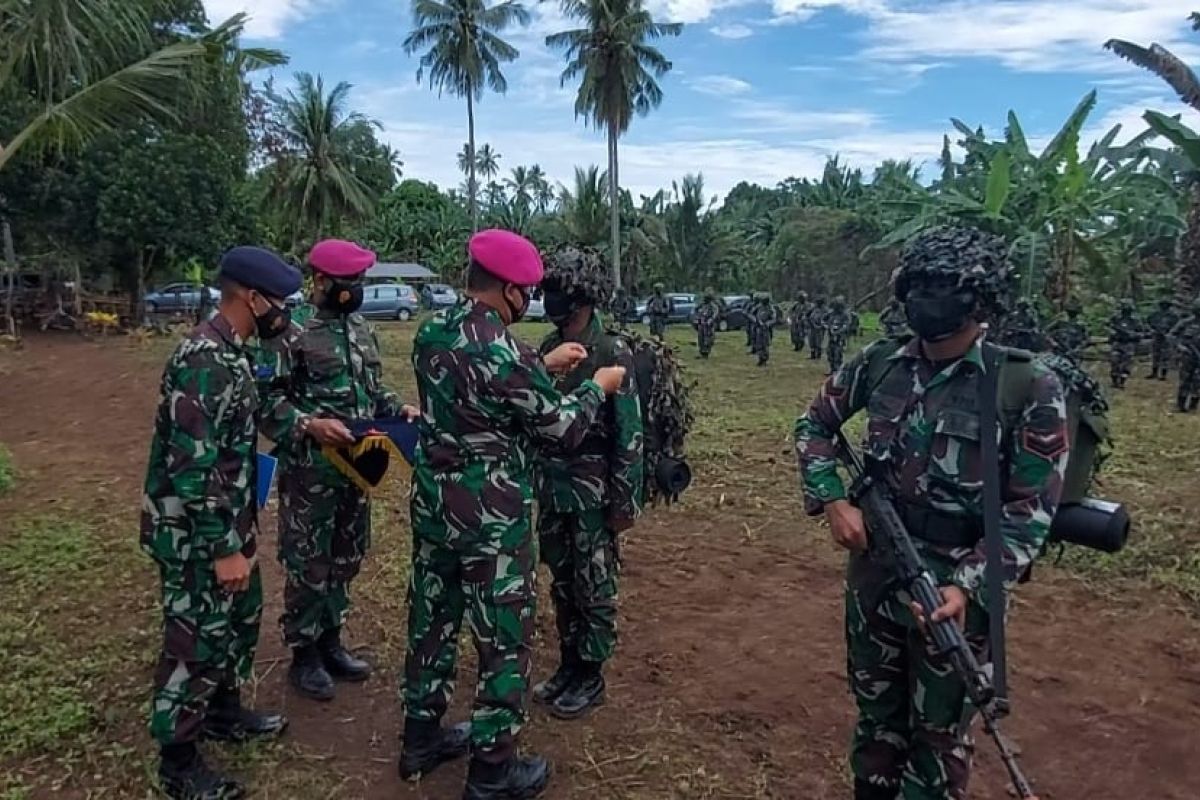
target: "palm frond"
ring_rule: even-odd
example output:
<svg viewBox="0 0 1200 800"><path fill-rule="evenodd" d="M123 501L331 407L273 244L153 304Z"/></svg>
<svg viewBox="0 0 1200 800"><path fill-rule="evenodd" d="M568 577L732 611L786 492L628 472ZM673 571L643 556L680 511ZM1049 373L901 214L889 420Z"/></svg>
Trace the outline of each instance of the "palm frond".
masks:
<svg viewBox="0 0 1200 800"><path fill-rule="evenodd" d="M1200 79L1192 69L1170 51L1157 44L1152 44L1148 49L1127 41L1113 39L1106 42L1105 47L1128 61L1159 76L1179 95L1182 100L1194 109L1200 110Z"/></svg>

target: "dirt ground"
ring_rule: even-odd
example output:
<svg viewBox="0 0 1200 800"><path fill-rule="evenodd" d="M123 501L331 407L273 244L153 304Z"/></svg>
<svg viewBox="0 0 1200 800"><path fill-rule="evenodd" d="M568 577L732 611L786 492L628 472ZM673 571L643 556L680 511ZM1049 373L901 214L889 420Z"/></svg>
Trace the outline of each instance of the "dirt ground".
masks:
<svg viewBox="0 0 1200 800"><path fill-rule="evenodd" d="M853 718L845 683L840 601L841 561L820 525L801 515L787 437L790 425L782 409L774 419L744 416L702 425L697 484L680 507L652 512L623 543L621 645L610 671L608 704L585 722L559 723L535 709L522 745L551 757L556 774L547 798L771 798L797 800L849 797L844 754ZM139 495L163 349L35 336L20 353L0 353L0 440L12 453L20 479L16 489L0 499L0 546L30 516L86 520L102 545L93 570L116 569L117 578L49 613L52 634L81 649L116 640L134 652L78 680L94 709L84 730L0 759L0 797L147 797L152 753L142 722L154 649L154 575L135 547ZM1200 796L1200 633L1191 603L1147 579L1102 584L1047 565L1018 596L1010 636L1014 715L1005 723L1043 800L1193 799ZM342 686L335 702L318 706L285 691L283 649L275 632L281 581L274 559L263 559L268 601L258 662L257 705L284 708L292 724L286 742L244 755L221 753L267 798L458 798L464 766L445 767L421 785L404 785L395 774L400 717L396 676L403 650L407 531L401 487L377 504L377 544L363 576L350 635L376 659L380 672L363 686ZM793 415L815 387L819 371L778 344L776 360L765 377L744 367L710 395L753 407L757 390L746 382L803 374L803 384L788 390ZM971 797L994 800L1010 796L989 743L982 740ZM555 654L549 610L541 603L535 676L553 670ZM465 646L455 718L463 718L475 668ZM411 387L403 359L388 362L401 390ZM1188 463L1196 465L1200 429L1191 420ZM731 333L718 355L746 361ZM274 521L265 520L262 553L274 551ZM1184 524L1194 493L1174 499ZM41 596L26 601L41 615Z"/></svg>

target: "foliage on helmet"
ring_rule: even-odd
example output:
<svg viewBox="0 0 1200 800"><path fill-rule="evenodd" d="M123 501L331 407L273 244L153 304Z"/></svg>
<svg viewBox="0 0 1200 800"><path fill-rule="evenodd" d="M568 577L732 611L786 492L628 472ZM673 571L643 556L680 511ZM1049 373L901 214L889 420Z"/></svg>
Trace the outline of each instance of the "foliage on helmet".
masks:
<svg viewBox="0 0 1200 800"><path fill-rule="evenodd" d="M1002 315L1008 307L1009 285L1013 273L1008 258L1009 248L1004 239L972 227L942 226L925 231L908 244L902 253L895 275L895 295L903 303L913 285L929 280L956 279L958 287L974 293L984 310L993 315Z"/></svg>
<svg viewBox="0 0 1200 800"><path fill-rule="evenodd" d="M831 303L832 307L838 310L843 310L846 306L846 300L844 296L838 295L833 299Z"/></svg>
<svg viewBox="0 0 1200 800"><path fill-rule="evenodd" d="M644 493L647 504L653 504L661 500L672 500L663 491L656 479L659 464L665 459L686 460L686 438L694 423L695 418L691 403L690 386L685 380L683 368L672 348L658 339L641 336L631 331L622 333L634 355L635 379L641 404L645 442L644 451Z"/></svg>
<svg viewBox="0 0 1200 800"><path fill-rule="evenodd" d="M583 303L594 305L605 306L613 295L614 285L611 272L603 255L591 248L565 245L553 252L546 260L546 271L541 286L548 291L560 291Z"/></svg>

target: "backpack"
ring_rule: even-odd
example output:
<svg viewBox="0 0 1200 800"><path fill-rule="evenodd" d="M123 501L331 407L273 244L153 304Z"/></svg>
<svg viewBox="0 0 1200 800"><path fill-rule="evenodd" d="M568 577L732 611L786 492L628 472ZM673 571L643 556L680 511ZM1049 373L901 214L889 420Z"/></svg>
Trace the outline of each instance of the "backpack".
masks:
<svg viewBox="0 0 1200 800"><path fill-rule="evenodd" d="M1124 546L1129 530L1129 517L1123 506L1090 497L1089 493L1109 452L1111 444L1107 401L1098 383L1083 369L1069 360L1055 354L1030 352L1013 348L999 347L1003 357L998 377L997 420L1002 432L1002 440L1007 441L1019 423L1030 393L1036 361L1056 373L1063 385L1071 449L1065 473L1059 509L1052 524L1048 542L1072 543L1106 552L1117 552ZM881 384L894 363L890 357L913 338L908 335L888 340L897 347L874 347L869 354L866 368L867 384L871 393Z"/></svg>
<svg viewBox="0 0 1200 800"><path fill-rule="evenodd" d="M659 339L643 337L631 331L617 331L609 329L600 345L608 350L616 339L625 341L633 355L634 376L643 422L644 468L644 500L647 505L653 505L662 500L670 505L690 485L692 474L686 460L686 439L694 422L689 389L674 350ZM613 354L601 352L602 363L612 363Z"/></svg>

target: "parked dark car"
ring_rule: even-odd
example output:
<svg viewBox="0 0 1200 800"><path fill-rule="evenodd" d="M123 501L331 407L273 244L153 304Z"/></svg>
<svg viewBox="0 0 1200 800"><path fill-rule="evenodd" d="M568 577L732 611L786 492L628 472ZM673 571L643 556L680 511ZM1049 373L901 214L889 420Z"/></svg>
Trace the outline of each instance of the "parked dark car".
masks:
<svg viewBox="0 0 1200 800"><path fill-rule="evenodd" d="M453 306L458 302L458 294L451 286L443 284L428 284L422 289L421 296L422 302L427 308L436 310Z"/></svg>
<svg viewBox="0 0 1200 800"><path fill-rule="evenodd" d="M668 300L670 307L668 318L668 323L689 323L696 309L696 295L687 293L668 293L665 295ZM639 321L649 326L650 320L648 310L649 296L637 303L634 314L629 321Z"/></svg>
<svg viewBox="0 0 1200 800"><path fill-rule="evenodd" d="M733 330L744 330L748 322L747 305L751 300L751 296L738 295L734 296L726 296L722 298L725 306L724 313L718 323L718 330L724 331Z"/></svg>
<svg viewBox="0 0 1200 800"><path fill-rule="evenodd" d="M148 313L174 313L195 311L200 305L201 295L201 288L189 283L174 283L150 292L145 296L145 308ZM214 306L220 301L220 291L210 287L203 287L203 291L208 293L210 305Z"/></svg>
<svg viewBox="0 0 1200 800"><path fill-rule="evenodd" d="M360 313L370 319L393 319L406 322L419 312L420 302L413 288L404 284L377 284L364 287L364 298Z"/></svg>

